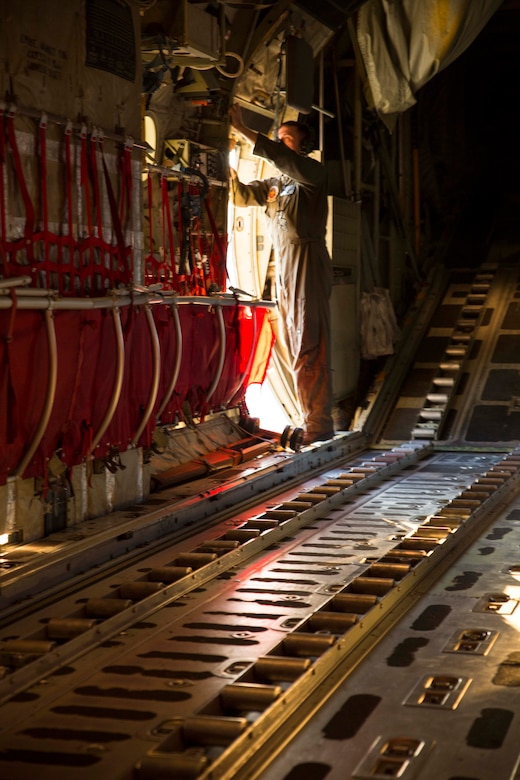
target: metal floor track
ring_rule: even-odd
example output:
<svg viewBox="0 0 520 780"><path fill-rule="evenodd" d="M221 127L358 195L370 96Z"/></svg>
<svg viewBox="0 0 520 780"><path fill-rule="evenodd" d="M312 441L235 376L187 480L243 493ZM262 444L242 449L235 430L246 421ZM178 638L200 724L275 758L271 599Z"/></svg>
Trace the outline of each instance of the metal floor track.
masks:
<svg viewBox="0 0 520 780"><path fill-rule="evenodd" d="M383 395L394 374L398 375L395 393L396 402L386 413L386 418L377 439L382 446L411 439L449 442L453 445L471 448L512 448L520 439L520 358L517 347L520 334L520 272L518 267L505 264L487 263L475 270L468 269L452 271L435 301L431 316L425 324L419 316L407 331L407 338L396 355L379 392Z"/></svg>

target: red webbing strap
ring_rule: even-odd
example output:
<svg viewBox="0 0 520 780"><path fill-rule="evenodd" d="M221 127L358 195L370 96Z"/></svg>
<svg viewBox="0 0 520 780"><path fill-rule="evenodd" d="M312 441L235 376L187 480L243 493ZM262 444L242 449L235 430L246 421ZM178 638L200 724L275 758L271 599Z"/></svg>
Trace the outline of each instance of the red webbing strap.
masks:
<svg viewBox="0 0 520 780"><path fill-rule="evenodd" d="M149 254L151 258L153 255L153 185L152 178L150 172L148 172L147 186L148 196L148 204L149 226Z"/></svg>
<svg viewBox="0 0 520 780"><path fill-rule="evenodd" d="M89 237L92 236L92 218L89 186L88 163L87 138L87 129L85 125L83 125L80 134L80 173L81 185L83 189L87 222L87 233Z"/></svg>
<svg viewBox="0 0 520 780"><path fill-rule="evenodd" d="M205 237L206 247L206 260L205 265L206 287L208 291L213 291L215 288L215 280L212 262L215 241L211 232L208 236L207 232Z"/></svg>
<svg viewBox="0 0 520 780"><path fill-rule="evenodd" d="M61 170L64 178L64 220L59 234L50 230L52 217L50 196L47 119L43 113L38 129L36 150L39 165L38 198L39 203L37 215L25 176L15 130L15 110L11 108L0 120L0 269L7 278L23 270L31 274L34 283L48 287L53 283L63 295L88 294L106 289L107 284L128 283L131 278L131 246L125 246L121 220L103 150L99 151L97 144L102 148L102 135L94 131L89 142L86 125L81 127L79 153L79 190L77 194L77 236L74 235L74 191L76 172L72 125L68 123L64 136L64 153ZM7 240L8 216L8 158L13 160L13 182L23 206L24 216L23 235L13 240ZM121 176L121 213L127 212L128 224L132 221L132 144L127 142L117 174ZM105 184L114 238L107 242L103 238Z"/></svg>
<svg viewBox="0 0 520 780"><path fill-rule="evenodd" d="M15 166L16 175L22 196L25 212L25 222L24 231L25 249L27 253L27 258L30 263L34 262L33 239L35 219L35 210L27 188L15 133L14 122L15 109L11 108L8 113L7 118L7 124L8 138Z"/></svg>
<svg viewBox="0 0 520 780"><path fill-rule="evenodd" d="M148 215L149 237L149 252L145 259L145 266L144 271L145 279L145 283L148 283L150 277L152 277L154 267L153 246L153 184L150 171L148 171L147 182L148 206L147 205Z"/></svg>
<svg viewBox="0 0 520 780"><path fill-rule="evenodd" d="M177 187L178 206L177 210L178 218L178 233L180 244L180 259L182 264L182 258L183 248L182 244L183 236L183 222L182 211L183 189L183 184L181 180L179 180ZM182 295L187 293L186 286L186 276L184 272L185 268L180 265L182 272L178 274L179 291Z"/></svg>
<svg viewBox="0 0 520 780"><path fill-rule="evenodd" d="M5 143L5 114L0 127L0 250L4 277L8 276L7 253L6 244L7 246L6 227L6 204L5 181L5 164L6 160Z"/></svg>
<svg viewBox="0 0 520 780"><path fill-rule="evenodd" d="M196 217L194 220L194 228L192 232L193 242L194 244L196 239L196 250L193 246L193 256L195 260L194 267L194 284L197 295L205 295L206 291L203 266L203 251L201 233L201 227L200 218ZM197 264L197 258L199 259Z"/></svg>
<svg viewBox="0 0 520 780"><path fill-rule="evenodd" d="M165 177L161 176L161 244L163 248L165 255L167 250L167 242L166 238L167 224L168 221L166 213L167 185Z"/></svg>
<svg viewBox="0 0 520 780"><path fill-rule="evenodd" d="M197 224L198 218L191 216L190 234L189 237L190 244L189 248L190 268L190 291L192 294L199 295L201 294L200 290L198 270L196 262L195 231ZM188 196L191 203L195 198L198 190L195 186L190 184L188 187Z"/></svg>
<svg viewBox="0 0 520 780"><path fill-rule="evenodd" d="M85 206L87 229L87 235L83 241L79 243L80 255L78 273L80 284L84 284L85 280L90 275L90 268L94 266L95 262L95 256L94 252L96 243L93 233L91 199L89 183L88 162L87 135L87 129L86 125L82 125L80 133L80 178ZM83 255L83 245L86 245L88 252L88 262L85 262Z"/></svg>
<svg viewBox="0 0 520 780"><path fill-rule="evenodd" d="M125 220L125 202L126 204L126 215L130 228L132 224L132 198L133 192L132 169L132 154L133 142L130 137L125 140L123 152L121 159L121 181L119 217L122 228L124 228Z"/></svg>
<svg viewBox="0 0 520 780"><path fill-rule="evenodd" d="M99 137L99 143L101 156L104 176L110 209L112 220L112 225L116 236L117 246L119 261L115 270L124 273L123 280L126 282L131 280L131 274L127 256L128 252L125 243L114 194L102 146L102 137ZM118 277L111 277L114 281Z"/></svg>
<svg viewBox="0 0 520 780"><path fill-rule="evenodd" d="M42 222L43 226L42 237L44 249L45 278L47 288L50 288L50 274L49 261L50 257L49 246L48 215L47 171L47 151L46 140L47 118L45 114L42 115L39 126L40 171L41 175L41 185Z"/></svg>
<svg viewBox="0 0 520 780"><path fill-rule="evenodd" d="M63 271L67 270L70 276L70 287L71 291L75 290L75 250L76 246L73 231L73 178L72 155L72 123L69 121L66 126L64 135L65 139L65 183L67 207L67 232L66 243L68 246L68 262L63 264ZM59 274L60 282L63 274Z"/></svg>
<svg viewBox="0 0 520 780"><path fill-rule="evenodd" d="M98 135L96 129L93 128L90 147L91 155L91 166L94 196L94 203L96 212L97 230L97 238L102 241L103 239L102 209L97 162L97 153Z"/></svg>
<svg viewBox="0 0 520 780"><path fill-rule="evenodd" d="M175 246L174 241L173 228L167 182L166 177L162 177L161 186L162 194L163 216L163 229L166 222L167 227L169 251L169 259L168 270L171 277L173 289L178 290L178 278L175 259ZM166 250L166 242L163 240L163 245Z"/></svg>
<svg viewBox="0 0 520 780"><path fill-rule="evenodd" d="M226 278L228 277L226 265L226 255L211 207L210 200L207 196L204 201L214 239L214 242L218 252L219 258L219 264L217 272L212 267L212 275L220 286L225 289Z"/></svg>
<svg viewBox="0 0 520 780"><path fill-rule="evenodd" d="M183 188L183 183L179 179L177 186L178 210L178 235L181 237L183 234L183 225L182 210Z"/></svg>

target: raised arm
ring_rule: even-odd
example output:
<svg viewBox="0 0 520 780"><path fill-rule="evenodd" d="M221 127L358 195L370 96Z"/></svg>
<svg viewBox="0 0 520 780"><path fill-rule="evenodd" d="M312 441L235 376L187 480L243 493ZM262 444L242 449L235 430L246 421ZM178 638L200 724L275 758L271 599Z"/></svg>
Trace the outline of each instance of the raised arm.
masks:
<svg viewBox="0 0 520 780"><path fill-rule="evenodd" d="M286 174L296 181L305 186L312 187L319 187L326 183L327 175L325 167L317 161L294 151L281 142L271 140L258 132L253 153L265 159L280 171Z"/></svg>
<svg viewBox="0 0 520 780"><path fill-rule="evenodd" d="M246 184L242 183L238 178L236 171L230 167L230 192L232 201L235 206L240 206L244 207L253 206L260 206L265 205L269 188L269 183L261 180L256 180Z"/></svg>
<svg viewBox="0 0 520 780"><path fill-rule="evenodd" d="M241 107L234 103L229 110L231 124L234 129L244 138L254 145L256 144L258 133L249 129L243 122Z"/></svg>

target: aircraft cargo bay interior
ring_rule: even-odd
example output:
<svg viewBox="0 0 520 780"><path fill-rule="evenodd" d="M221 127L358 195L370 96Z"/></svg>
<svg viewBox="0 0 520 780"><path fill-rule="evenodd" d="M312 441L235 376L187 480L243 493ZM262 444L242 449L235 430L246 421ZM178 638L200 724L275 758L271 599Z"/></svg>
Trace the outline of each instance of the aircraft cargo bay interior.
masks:
<svg viewBox="0 0 520 780"><path fill-rule="evenodd" d="M402 778L406 780L519 780L520 457L520 244L517 234L519 163L516 151L519 1L337 0L116 0L26 1L22 9L0 0L2 126L0 138L0 780L265 780ZM327 312L328 362L302 384L306 356L294 340L317 310ZM290 306L284 297L290 259L305 277L319 256L331 264ZM325 371L329 377L332 430L312 422ZM299 193L300 233L283 246L294 192ZM314 302L327 288L330 269L330 299Z"/></svg>

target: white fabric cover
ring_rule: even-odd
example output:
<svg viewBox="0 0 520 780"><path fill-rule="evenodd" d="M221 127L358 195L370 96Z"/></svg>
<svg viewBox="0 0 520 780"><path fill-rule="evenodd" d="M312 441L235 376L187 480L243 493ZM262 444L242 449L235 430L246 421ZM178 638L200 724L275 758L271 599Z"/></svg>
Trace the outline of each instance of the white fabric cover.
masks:
<svg viewBox="0 0 520 780"><path fill-rule="evenodd" d="M394 354L394 343L399 339L400 334L389 292L386 288L375 287L371 292L363 292L361 299L361 355L363 359L371 359Z"/></svg>
<svg viewBox="0 0 520 780"><path fill-rule="evenodd" d="M357 40L364 65L370 94L365 97L390 128L393 124L393 116L404 111L416 102L415 93L428 81L462 54L474 40L504 0L414 0L367 0L358 13L357 24Z"/></svg>

